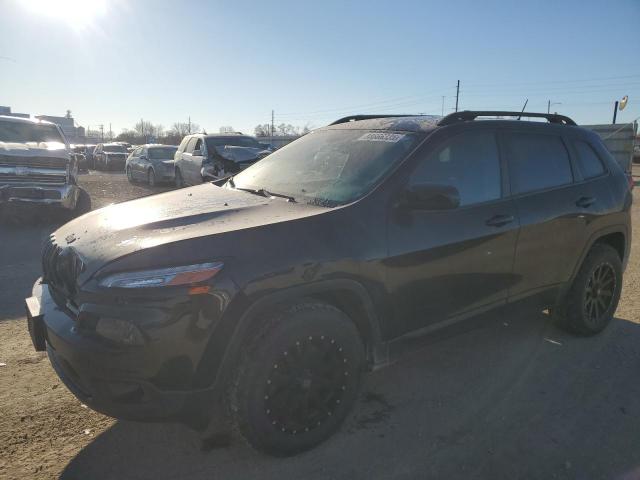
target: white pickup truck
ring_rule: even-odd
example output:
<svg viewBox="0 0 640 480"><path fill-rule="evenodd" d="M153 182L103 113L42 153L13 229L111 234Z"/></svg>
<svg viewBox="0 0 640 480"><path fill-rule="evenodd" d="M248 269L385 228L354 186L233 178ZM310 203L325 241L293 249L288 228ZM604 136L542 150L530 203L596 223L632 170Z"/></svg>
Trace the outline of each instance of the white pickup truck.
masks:
<svg viewBox="0 0 640 480"><path fill-rule="evenodd" d="M7 116L0 116L0 204L10 204L55 205L68 210L75 214L85 213L91 209L91 201L88 193L77 185L78 167L63 133L58 126L50 122Z"/></svg>

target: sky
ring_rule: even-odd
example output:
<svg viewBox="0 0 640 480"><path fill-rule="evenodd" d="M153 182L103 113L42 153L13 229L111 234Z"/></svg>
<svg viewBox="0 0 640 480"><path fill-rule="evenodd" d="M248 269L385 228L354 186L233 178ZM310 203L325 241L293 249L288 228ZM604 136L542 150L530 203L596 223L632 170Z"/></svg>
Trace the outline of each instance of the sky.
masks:
<svg viewBox="0 0 640 480"><path fill-rule="evenodd" d="M579 123L611 123L614 101L628 95L628 106L618 113L618 124L640 118L640 0L487 1L307 1L31 0L0 0L0 105L12 106L12 111L62 116L69 108L79 125L94 129L99 124L110 125L115 134L143 119L166 127L190 119L212 133L224 125L251 134L257 124L270 122L273 109L276 122L315 129L345 115L360 113L451 113L455 107L456 81L460 80L459 109L520 110L528 98L527 111L547 111L547 101L553 102L551 110L571 116Z"/></svg>

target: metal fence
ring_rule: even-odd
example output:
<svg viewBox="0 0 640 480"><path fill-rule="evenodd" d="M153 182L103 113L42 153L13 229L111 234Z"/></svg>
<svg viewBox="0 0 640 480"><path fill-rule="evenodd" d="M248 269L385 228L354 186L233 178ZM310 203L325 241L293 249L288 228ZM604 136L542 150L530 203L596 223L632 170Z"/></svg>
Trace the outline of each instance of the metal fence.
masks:
<svg viewBox="0 0 640 480"><path fill-rule="evenodd" d="M622 167L624 171L631 172L631 168L634 149L634 144L637 132L637 122L622 124L590 125L580 125L599 134L608 149Z"/></svg>

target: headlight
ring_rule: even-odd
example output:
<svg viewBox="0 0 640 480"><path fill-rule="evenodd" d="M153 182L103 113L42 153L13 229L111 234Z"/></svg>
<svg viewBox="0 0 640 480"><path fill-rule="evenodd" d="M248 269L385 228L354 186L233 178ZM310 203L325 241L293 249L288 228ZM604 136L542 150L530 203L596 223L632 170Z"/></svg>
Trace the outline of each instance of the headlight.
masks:
<svg viewBox="0 0 640 480"><path fill-rule="evenodd" d="M119 273L107 276L98 283L103 287L128 288L139 288L188 285L204 281L209 279L216 275L222 268L224 264L221 262L214 262L200 264L152 270Z"/></svg>

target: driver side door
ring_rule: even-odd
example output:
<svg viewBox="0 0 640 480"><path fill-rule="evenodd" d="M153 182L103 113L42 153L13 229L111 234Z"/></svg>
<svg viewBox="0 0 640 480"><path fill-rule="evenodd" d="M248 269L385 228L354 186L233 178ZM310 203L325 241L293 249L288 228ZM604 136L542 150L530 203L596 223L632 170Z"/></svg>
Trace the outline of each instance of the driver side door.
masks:
<svg viewBox="0 0 640 480"><path fill-rule="evenodd" d="M484 128L467 130L443 140L434 146L426 145L424 154L420 155L413 171L399 193L416 185L434 184L457 189L461 204L456 208L437 210L419 210L397 205L392 208L388 220L389 257L386 262L388 287L392 295L398 335L421 329L443 321L455 319L506 302L509 288L514 282L512 270L519 223L514 202L508 197L508 183L504 179L504 167L499 151L497 134L493 129Z"/></svg>

